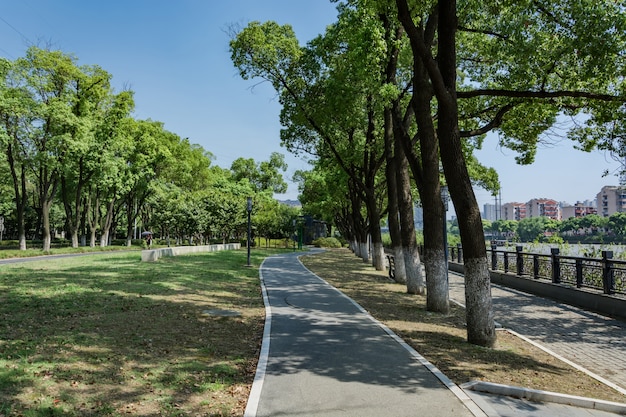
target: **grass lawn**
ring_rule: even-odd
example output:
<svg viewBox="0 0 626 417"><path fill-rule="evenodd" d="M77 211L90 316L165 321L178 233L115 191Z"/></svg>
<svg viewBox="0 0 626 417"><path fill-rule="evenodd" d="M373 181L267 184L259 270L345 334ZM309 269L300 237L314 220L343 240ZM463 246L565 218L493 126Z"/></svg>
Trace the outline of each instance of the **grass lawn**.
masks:
<svg viewBox="0 0 626 417"><path fill-rule="evenodd" d="M264 319L264 308L259 288L258 268L246 267L247 251L229 251L165 258L156 263L141 263L140 253L108 253L85 257L45 260L0 266L0 416L120 416L124 415L181 416L219 416L242 415L254 374ZM206 311L215 309L235 310L242 315L236 317L207 316ZM253 251L251 263L257 267L267 255L275 252Z"/></svg>

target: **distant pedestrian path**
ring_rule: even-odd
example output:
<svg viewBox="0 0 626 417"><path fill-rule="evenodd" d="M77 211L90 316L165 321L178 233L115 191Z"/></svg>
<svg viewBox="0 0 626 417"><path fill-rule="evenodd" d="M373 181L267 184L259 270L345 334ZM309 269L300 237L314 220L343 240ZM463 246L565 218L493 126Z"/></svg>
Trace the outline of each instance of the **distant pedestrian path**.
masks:
<svg viewBox="0 0 626 417"><path fill-rule="evenodd" d="M574 307L505 287L492 285L492 295L495 320L503 326L520 334L579 366L600 379L604 380L626 395L626 323ZM464 304L464 284L462 274L449 272L450 298Z"/></svg>

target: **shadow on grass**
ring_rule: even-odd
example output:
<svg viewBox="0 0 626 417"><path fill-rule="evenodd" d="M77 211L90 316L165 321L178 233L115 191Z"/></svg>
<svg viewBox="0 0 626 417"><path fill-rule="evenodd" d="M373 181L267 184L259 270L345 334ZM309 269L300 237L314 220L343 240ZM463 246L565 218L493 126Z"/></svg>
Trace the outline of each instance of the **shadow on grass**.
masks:
<svg viewBox="0 0 626 417"><path fill-rule="evenodd" d="M3 267L0 284L0 414L21 415L27 412L33 416L56 415L106 415L131 412L143 415L191 413L210 408L205 399L223 395L235 403L215 406L230 409L242 406L246 393L236 396L228 393L250 383L262 331L264 313L256 268L245 268L246 252L236 251L168 258L156 263L142 263L137 253L102 255L87 258L39 262ZM206 316L203 311L213 308L235 309L241 313L241 317L223 318ZM253 264L259 265L268 252L255 251Z"/></svg>

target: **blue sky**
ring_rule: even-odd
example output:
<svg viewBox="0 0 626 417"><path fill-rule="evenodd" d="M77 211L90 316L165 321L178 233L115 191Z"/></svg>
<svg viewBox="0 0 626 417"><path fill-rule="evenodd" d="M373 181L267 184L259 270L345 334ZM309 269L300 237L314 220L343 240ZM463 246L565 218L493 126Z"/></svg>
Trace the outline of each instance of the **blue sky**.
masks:
<svg viewBox="0 0 626 417"><path fill-rule="evenodd" d="M268 159L271 153L277 151L285 155L289 168L285 176L290 179L296 169L308 169L306 162L292 156L280 147L279 105L270 86L242 80L229 59L227 29L233 25L245 26L250 21L274 20L281 24L291 24L303 44L321 32L336 19L336 5L327 0L176 0L111 0L104 2L77 0L20 0L5 2L0 12L0 55L10 59L21 57L29 45L48 46L75 55L81 65L98 65L113 75L113 84L118 91L128 87L135 92L136 107L134 116L139 119L151 119L163 122L166 129L202 146L216 157L214 164L227 168L238 157L253 158L258 162ZM546 197L573 203L579 200L593 199L603 185L617 185L617 177L601 178L604 169L616 170L618 165L602 153L585 154L575 150L565 141L552 148L540 150L535 164L525 167L515 166L512 152L499 149L494 138L489 138L479 156L482 162L497 169L501 177L503 202L516 201L524 202L535 197ZM480 205L494 201L486 191L476 190ZM279 198L297 198L297 187L290 183L287 194Z"/></svg>

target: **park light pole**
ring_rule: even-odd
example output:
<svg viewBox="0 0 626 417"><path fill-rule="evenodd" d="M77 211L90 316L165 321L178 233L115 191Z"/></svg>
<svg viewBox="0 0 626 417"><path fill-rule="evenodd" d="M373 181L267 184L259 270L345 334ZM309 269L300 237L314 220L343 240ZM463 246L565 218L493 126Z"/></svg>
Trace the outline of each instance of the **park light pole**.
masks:
<svg viewBox="0 0 626 417"><path fill-rule="evenodd" d="M247 266L251 266L250 257L251 259L251 247L251 221L252 201L252 197L247 197Z"/></svg>
<svg viewBox="0 0 626 417"><path fill-rule="evenodd" d="M443 206L443 242L444 256L445 264L446 276L448 276L448 254L447 231L447 216L449 197L449 191L447 185L443 185L440 189L441 198Z"/></svg>
<svg viewBox="0 0 626 417"><path fill-rule="evenodd" d="M303 242L304 226L305 220L304 216L298 216L298 249L302 251L303 246Z"/></svg>

